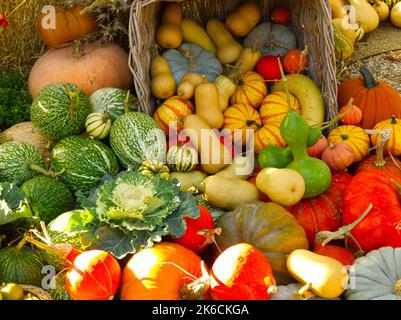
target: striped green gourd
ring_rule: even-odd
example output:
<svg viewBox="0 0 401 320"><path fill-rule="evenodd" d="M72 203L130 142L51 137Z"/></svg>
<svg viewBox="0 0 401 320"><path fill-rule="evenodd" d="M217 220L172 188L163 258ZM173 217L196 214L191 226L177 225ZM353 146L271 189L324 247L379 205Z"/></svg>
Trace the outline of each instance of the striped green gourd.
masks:
<svg viewBox="0 0 401 320"><path fill-rule="evenodd" d="M44 136L51 140L58 141L68 136L81 134L85 129L85 123L86 117L90 114L91 110L90 100L83 91L75 85L68 83L55 83L43 88L36 96L32 104L30 112L31 120L36 129Z"/></svg>
<svg viewBox="0 0 401 320"><path fill-rule="evenodd" d="M92 112L107 112L112 122L116 121L116 118L124 114L126 108L129 110L136 110L136 106L138 105L138 99L126 90L121 89L117 88L113 88L107 87L108 88L103 88L96 91L90 96L90 100L92 108Z"/></svg>
<svg viewBox="0 0 401 320"><path fill-rule="evenodd" d="M70 136L58 142L52 150L52 170L56 172L63 172L59 176L64 183L74 191L80 190L85 191L98 186L104 176L117 174L119 170L119 166L117 158L109 147L101 141L81 136Z"/></svg>
<svg viewBox="0 0 401 320"><path fill-rule="evenodd" d="M180 147L176 146L172 146L168 149L166 160L168 165L172 171L181 172L188 172L194 169L198 162L198 155L197 150L191 147L183 146Z"/></svg>
<svg viewBox="0 0 401 320"><path fill-rule="evenodd" d="M23 142L10 141L0 145L0 182L17 182L17 184L21 184L34 177L39 173L46 173L44 166L45 166L43 157L37 148L30 144Z"/></svg>
<svg viewBox="0 0 401 320"><path fill-rule="evenodd" d="M153 118L144 113L138 112L130 112L121 116L113 123L110 134L110 144L121 163L125 168L132 167L138 168L145 160L156 160L164 162L166 153L166 137L164 131L161 129Z"/></svg>
<svg viewBox="0 0 401 320"><path fill-rule="evenodd" d="M111 120L106 112L95 112L90 114L89 114L86 120L85 126L87 131L89 135L95 138L100 140L104 139L109 135L112 123Z"/></svg>
<svg viewBox="0 0 401 320"><path fill-rule="evenodd" d="M4 282L31 285L41 287L42 277L43 279L42 269L44 264L39 253L35 251L28 246L21 246L22 242L17 246L8 246L0 250L0 284Z"/></svg>
<svg viewBox="0 0 401 320"><path fill-rule="evenodd" d="M51 221L59 215L74 208L74 199L72 194L68 187L61 182L46 176L38 176L27 181L22 185L21 189L25 194L27 196L29 205L35 216L39 216L41 220L47 223Z"/></svg>

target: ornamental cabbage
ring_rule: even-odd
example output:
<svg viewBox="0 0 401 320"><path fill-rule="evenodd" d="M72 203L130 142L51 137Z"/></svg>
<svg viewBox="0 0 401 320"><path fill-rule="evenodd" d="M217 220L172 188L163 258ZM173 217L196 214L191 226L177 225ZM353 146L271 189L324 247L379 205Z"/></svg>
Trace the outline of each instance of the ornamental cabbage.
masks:
<svg viewBox="0 0 401 320"><path fill-rule="evenodd" d="M27 199L23 192L13 183L3 182L5 183L0 183L0 225L4 225L12 222L22 218L32 218L32 214L28 204Z"/></svg>

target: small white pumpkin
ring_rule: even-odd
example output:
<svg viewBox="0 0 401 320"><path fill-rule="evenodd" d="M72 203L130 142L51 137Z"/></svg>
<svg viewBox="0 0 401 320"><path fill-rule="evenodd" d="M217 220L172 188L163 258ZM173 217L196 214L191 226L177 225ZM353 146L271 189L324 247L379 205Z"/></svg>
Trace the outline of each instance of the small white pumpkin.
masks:
<svg viewBox="0 0 401 320"><path fill-rule="evenodd" d="M367 255L356 259L350 270L350 288L345 291L345 298L348 300L401 300L401 248L384 247L370 252Z"/></svg>
<svg viewBox="0 0 401 320"><path fill-rule="evenodd" d="M109 135L111 128L112 123L110 118L109 117L106 112L94 112L96 113L92 113L87 116L85 126L87 131L89 135L95 138L100 140L104 139Z"/></svg>

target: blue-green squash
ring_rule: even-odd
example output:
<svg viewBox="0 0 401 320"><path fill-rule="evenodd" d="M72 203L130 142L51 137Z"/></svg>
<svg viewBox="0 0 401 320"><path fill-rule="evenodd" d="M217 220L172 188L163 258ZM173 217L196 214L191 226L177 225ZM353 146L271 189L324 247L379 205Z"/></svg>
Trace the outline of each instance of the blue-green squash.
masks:
<svg viewBox="0 0 401 320"><path fill-rule="evenodd" d="M31 285L41 287L42 277L43 279L42 269L44 265L40 255L28 246L21 246L23 247L17 246L9 246L0 250L0 284L4 282Z"/></svg>
<svg viewBox="0 0 401 320"><path fill-rule="evenodd" d="M188 73L196 73L206 76L209 82L214 82L218 76L220 76L223 72L223 67L219 60L211 53L203 49L196 44L184 43L177 49L172 49L167 51L162 55L167 61L171 71L177 84L178 85L183 77Z"/></svg>
<svg viewBox="0 0 401 320"><path fill-rule="evenodd" d="M280 55L286 55L289 49L296 48L297 44L295 35L287 26L278 24L273 24L269 22L261 24L252 30L250 34L245 38L244 43L244 47L249 48L253 48L254 46L261 51L263 56L271 55L275 56Z"/></svg>
<svg viewBox="0 0 401 320"><path fill-rule="evenodd" d="M113 88L107 87L108 88L103 88L96 91L90 96L90 100L92 109L92 112L106 112L110 118L113 123L116 119L124 113L126 106L128 110L136 110L138 103L138 99L126 90L121 89L117 88Z"/></svg>
<svg viewBox="0 0 401 320"><path fill-rule="evenodd" d="M198 162L198 154L197 150L191 147L182 146L182 147L175 146L171 146L167 153L166 161L169 167L172 171L179 172L188 172L194 169Z"/></svg>
<svg viewBox="0 0 401 320"><path fill-rule="evenodd" d="M81 89L74 85L69 83L55 83L44 88L38 93L33 102L30 111L31 120L34 126L42 135L51 140L56 141L60 140L68 136L81 134L85 129L85 121L91 110L91 106L89 98Z"/></svg>
<svg viewBox="0 0 401 320"><path fill-rule="evenodd" d="M17 184L21 184L34 177L40 172L45 172L45 165L43 157L39 150L32 145L24 142L9 141L0 145L0 182L16 182Z"/></svg>
<svg viewBox="0 0 401 320"><path fill-rule="evenodd" d="M110 145L120 161L121 164L126 168L132 167L137 169L146 160L156 160L164 162L166 154L166 137L164 131L161 129L153 118L144 113L138 112L130 112L121 116L113 123L110 134Z"/></svg>
<svg viewBox="0 0 401 320"><path fill-rule="evenodd" d="M57 216L74 208L74 199L72 193L66 185L59 181L47 176L38 176L25 182L21 187L21 189L27 197L29 205L35 216L39 216L41 220L47 223L57 217Z"/></svg>
<svg viewBox="0 0 401 320"><path fill-rule="evenodd" d="M52 159L51 167L54 172L62 172L59 177L68 187L74 191L80 190L86 191L99 185L103 177L108 175L113 176L118 173L119 169L118 161L112 150L105 144L101 141L81 136L71 136L61 140L56 144L51 153Z"/></svg>

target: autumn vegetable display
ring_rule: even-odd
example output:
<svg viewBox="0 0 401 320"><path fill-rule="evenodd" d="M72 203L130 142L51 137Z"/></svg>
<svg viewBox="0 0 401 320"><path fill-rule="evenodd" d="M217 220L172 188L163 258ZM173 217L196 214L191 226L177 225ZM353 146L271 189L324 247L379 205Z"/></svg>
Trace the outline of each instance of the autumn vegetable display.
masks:
<svg viewBox="0 0 401 320"><path fill-rule="evenodd" d="M389 84L375 78L365 65L360 68L361 78L323 84L316 74L316 50L310 38L296 28L300 14L291 3L280 2L264 7L258 2L230 3L220 15L208 14L200 19L189 13L185 2L168 1L158 8L154 28L146 28L148 49L104 37L96 41L103 16L86 6L56 7L57 28L50 30L39 24L35 27L47 50L34 62L24 90L16 90L11 96L25 90L29 98L26 116L0 121L0 300L322 300L399 299L401 295L400 273L401 169L401 95ZM331 57L341 65L353 55L364 35L373 32L385 19L397 26L398 1L330 0L332 19L328 18L333 44ZM349 20L342 7L353 4L358 23ZM135 67L136 55L146 55L145 73ZM338 99L327 96L326 87L338 85ZM43 282L44 270L49 266L54 269L46 287Z"/></svg>

